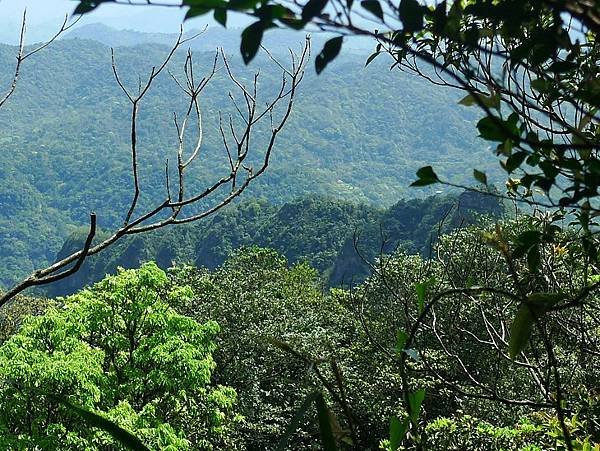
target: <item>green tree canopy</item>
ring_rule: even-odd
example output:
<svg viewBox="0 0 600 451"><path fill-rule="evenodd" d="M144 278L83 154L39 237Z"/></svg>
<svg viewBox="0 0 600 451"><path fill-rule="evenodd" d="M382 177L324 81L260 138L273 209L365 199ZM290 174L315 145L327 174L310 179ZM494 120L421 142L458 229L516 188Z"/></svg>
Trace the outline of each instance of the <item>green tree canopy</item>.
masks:
<svg viewBox="0 0 600 451"><path fill-rule="evenodd" d="M49 308L43 315L29 318L18 332L0 347L0 426L3 432L0 441L6 449L24 448L65 449L101 449L115 444L107 434L94 429L78 418L60 399L100 414L135 434L151 448L187 449L190 445L201 450L233 446L230 427L237 421L233 409L236 402L236 392L230 388L213 385L210 380L216 365L212 356L219 327L214 321L201 324L190 318L177 313L171 306L189 299L193 294L190 288L169 286L167 275L154 264L150 263L137 270L122 270L118 275L108 277L93 287L65 299L61 305Z"/></svg>

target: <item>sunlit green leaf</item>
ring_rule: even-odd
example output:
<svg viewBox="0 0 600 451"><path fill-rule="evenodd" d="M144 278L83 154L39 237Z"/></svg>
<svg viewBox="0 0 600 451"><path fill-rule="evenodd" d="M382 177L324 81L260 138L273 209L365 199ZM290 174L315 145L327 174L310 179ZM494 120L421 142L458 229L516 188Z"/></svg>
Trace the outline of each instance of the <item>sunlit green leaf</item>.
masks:
<svg viewBox="0 0 600 451"><path fill-rule="evenodd" d="M390 447L391 451L395 451L398 450L407 432L409 424L409 419L405 418L402 422L396 416L392 416L390 420L390 429L389 433L390 437Z"/></svg>
<svg viewBox="0 0 600 451"><path fill-rule="evenodd" d="M103 417L96 413L75 405L63 398L57 398L58 401L64 405L71 411L75 413L91 426L98 428L108 433L116 440L124 446L132 450L139 451L149 451L149 448L146 447L141 440L128 431L121 427L117 424Z"/></svg>
<svg viewBox="0 0 600 451"><path fill-rule="evenodd" d="M415 423L419 420L420 412L422 403L425 398L425 389L420 389L413 392L409 393L408 397L408 401L410 406L410 410L411 420Z"/></svg>
<svg viewBox="0 0 600 451"><path fill-rule="evenodd" d="M403 352L408 336L403 330L399 330L397 331L396 340L396 345L395 349L397 353Z"/></svg>
<svg viewBox="0 0 600 451"><path fill-rule="evenodd" d="M472 106L479 105L478 101L482 104L490 108L499 108L500 104L500 97L495 95L485 95L477 93L470 93L461 99L458 103L465 106Z"/></svg>
<svg viewBox="0 0 600 451"><path fill-rule="evenodd" d="M535 320L535 318L531 309L526 303L521 303L513 321L510 332L509 347L509 355L511 359L513 359L524 350L530 337Z"/></svg>

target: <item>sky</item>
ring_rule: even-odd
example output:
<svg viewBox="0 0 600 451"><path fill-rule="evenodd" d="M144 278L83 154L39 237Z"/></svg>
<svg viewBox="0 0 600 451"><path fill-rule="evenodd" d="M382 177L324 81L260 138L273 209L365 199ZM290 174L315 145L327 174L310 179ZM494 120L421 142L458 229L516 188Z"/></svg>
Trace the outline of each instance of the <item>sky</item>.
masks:
<svg viewBox="0 0 600 451"><path fill-rule="evenodd" d="M211 13L183 22L186 9L177 7L164 7L143 5L134 6L121 4L105 3L79 20L75 26L79 27L95 23L101 23L116 29L158 33L177 33L183 23L185 31L200 30L207 26L222 29L220 25L213 20ZM58 31L66 15L70 16L79 2L72 0L0 0L0 43L17 44L24 10L27 9L27 30L25 44L31 44L46 41ZM356 36L345 39L344 48L348 51L358 52L367 56L373 51L375 44L370 38ZM254 20L244 14L228 12L227 29L247 27ZM278 38L271 32L265 39L266 44L273 48L279 44ZM322 41L333 35L323 34L319 36ZM162 0L176 2L179 0Z"/></svg>
<svg viewBox="0 0 600 451"><path fill-rule="evenodd" d="M66 14L71 14L78 2L71 0L0 0L0 42L14 44L18 38L19 29L24 9L27 8L28 26L28 42L34 42L46 39L54 33L60 26ZM91 23L103 23L118 29L128 29L140 31L147 31L173 33L178 31L186 11L176 7L168 7L131 6L112 4L104 4L84 17L78 24L79 26ZM192 19L185 24L186 29L193 29L202 28L206 25L216 26L210 15L206 15L201 17ZM249 22L246 17L229 17L228 27L240 27Z"/></svg>

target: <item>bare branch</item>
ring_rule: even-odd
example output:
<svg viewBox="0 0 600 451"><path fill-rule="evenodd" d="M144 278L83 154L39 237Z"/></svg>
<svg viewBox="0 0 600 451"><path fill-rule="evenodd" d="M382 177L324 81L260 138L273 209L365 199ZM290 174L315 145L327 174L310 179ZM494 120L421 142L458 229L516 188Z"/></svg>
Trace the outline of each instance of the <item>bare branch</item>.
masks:
<svg viewBox="0 0 600 451"><path fill-rule="evenodd" d="M22 18L18 47L16 59L17 60L11 83L9 89L0 100L0 108L4 105L13 94L15 92L23 63L26 59L44 49L56 40L62 34L67 31L79 21L80 17L76 19L70 24L68 24L68 16L66 16L60 28L48 41L29 51L25 52L26 23L27 21L26 11L25 9Z"/></svg>
<svg viewBox="0 0 600 451"><path fill-rule="evenodd" d="M281 104L282 115L279 121L272 127L266 148L262 149L262 162L257 172L244 163L250 151L249 143L256 125L256 109L258 93L258 81L256 77L252 95L237 81L228 65L224 59L231 82L245 95L247 109L246 120L241 131L236 129L231 119L229 133L224 126L219 113L219 130L227 156L229 169L221 178L200 192L187 196L184 188L186 170L200 157L203 138L202 116L200 98L202 92L217 71L218 56L217 52L210 72L199 81L195 79L192 56L190 51L184 65L185 85L172 76L178 86L189 99L183 123L179 121L176 113L173 117L178 138L177 148L179 185L177 199L172 199L168 159L165 164L165 179L166 199L150 210L136 215L136 206L142 193L138 175L137 123L139 107L159 73L164 70L181 44L188 41L181 34L160 66L152 69L147 82L141 86L139 94L135 96L129 93L119 76L112 50L112 66L116 82L131 103L131 169L134 181L134 195L123 224L102 241L92 246L92 239L95 234L96 215L92 216L90 233L83 248L45 268L36 271L0 297L0 306L28 287L45 284L68 276L79 269L85 258L102 251L124 236L141 233L171 225L193 222L213 214L230 203L244 192L247 187L267 169L275 146L277 136L289 118L298 86L303 78L305 68L309 58L310 43L307 39L298 64L292 59L292 69L282 70L285 86L289 86L288 90L281 89L274 99L266 102L269 115ZM194 120L197 135L189 157L185 156L185 129L190 120ZM201 211L184 213L187 207L210 200L211 205ZM227 134L235 141L238 149L235 158L230 150ZM221 189L231 184L231 190L225 191ZM236 180L243 177L243 181L236 185ZM72 268L58 272L72 264ZM267 117L262 111L260 117Z"/></svg>

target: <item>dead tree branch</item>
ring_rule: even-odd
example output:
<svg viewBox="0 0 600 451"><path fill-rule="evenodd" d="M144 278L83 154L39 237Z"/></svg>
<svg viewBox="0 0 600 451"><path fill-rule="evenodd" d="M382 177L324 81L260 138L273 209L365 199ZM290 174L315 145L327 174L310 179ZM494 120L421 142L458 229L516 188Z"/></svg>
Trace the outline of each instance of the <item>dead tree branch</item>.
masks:
<svg viewBox="0 0 600 451"><path fill-rule="evenodd" d="M127 88L119 75L113 50L112 55L112 68L116 82L131 104L130 131L131 172L133 177L132 200L126 213L124 223L99 243L92 245L96 227L96 216L92 214L90 232L83 248L45 268L35 271L0 297L0 307L27 288L48 283L69 276L79 269L84 259L107 248L124 236L152 231L169 225L189 223L207 217L229 204L244 192L248 186L265 172L271 160L278 135L286 124L291 114L298 87L302 80L310 54L310 41L308 37L299 55L292 52L290 67L286 69L280 61L275 64L282 70L281 86L270 100L260 99L259 84L259 74L254 75L251 88L247 88L236 78L225 54L222 50L216 54L211 71L199 81L195 79L192 53L188 51L183 70L185 80L181 82L172 77L188 100L186 113L181 123L174 114L178 143L176 150L177 166L177 195L172 199L167 160L165 180L166 198L156 206L140 213L136 212L142 192L139 175L139 160L137 134L139 108L160 73L164 71L178 49L191 38L184 40L182 31L169 53L158 67L153 67L145 83L139 83L136 94ZM242 126L237 128L232 120L226 128L219 119L219 132L223 140L229 166L228 171L217 181L203 190L188 193L186 182L186 170L198 160L203 142L203 131L200 98L202 92L215 74L220 58L226 70L227 76L239 94L244 98L245 108L239 110L244 118ZM257 125L267 118L270 125L266 146L262 149L250 144ZM185 128L195 120L196 137L189 157L185 155ZM260 164L255 168L247 162L251 153ZM186 211L193 206L201 206L201 211ZM235 148L231 152L229 144L235 141ZM235 100L233 92L230 97Z"/></svg>

